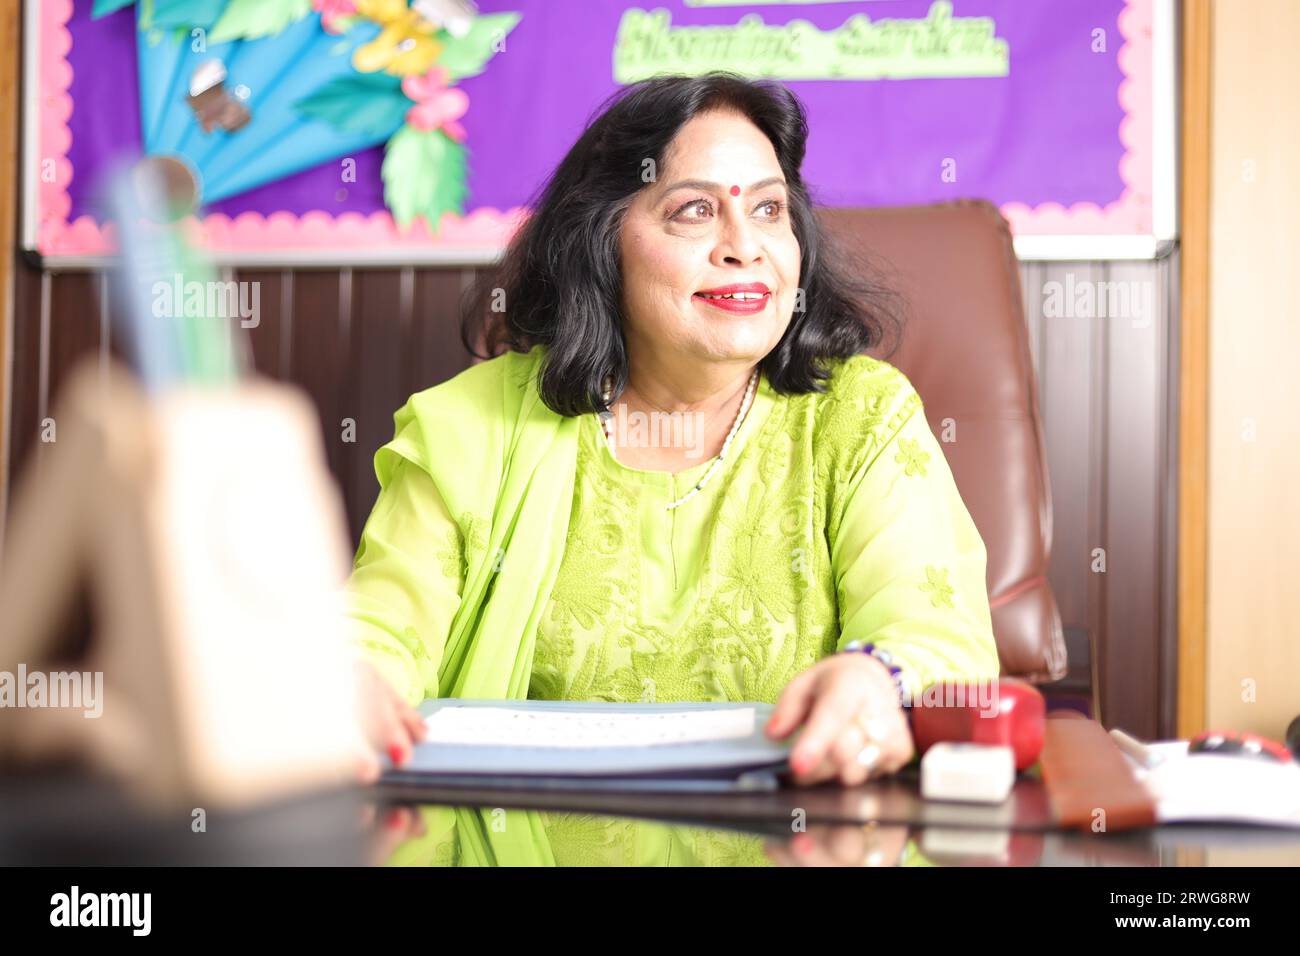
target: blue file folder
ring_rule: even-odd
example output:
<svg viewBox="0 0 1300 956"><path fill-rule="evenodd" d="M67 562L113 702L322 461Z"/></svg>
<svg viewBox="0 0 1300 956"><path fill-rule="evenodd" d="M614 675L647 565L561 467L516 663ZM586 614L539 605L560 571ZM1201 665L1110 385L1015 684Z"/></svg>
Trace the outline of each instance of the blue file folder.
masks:
<svg viewBox="0 0 1300 956"><path fill-rule="evenodd" d="M445 708L489 708L602 715L752 709L756 716L750 736L654 745L582 747L477 745L425 742L416 745L412 759L399 769L388 765L382 781L409 785L535 790L707 793L773 790L779 786L779 775L788 772L792 739L777 742L768 739L762 730L774 707L768 703L696 702L655 704L534 700L514 701L445 698L427 700L418 708L426 720Z"/></svg>

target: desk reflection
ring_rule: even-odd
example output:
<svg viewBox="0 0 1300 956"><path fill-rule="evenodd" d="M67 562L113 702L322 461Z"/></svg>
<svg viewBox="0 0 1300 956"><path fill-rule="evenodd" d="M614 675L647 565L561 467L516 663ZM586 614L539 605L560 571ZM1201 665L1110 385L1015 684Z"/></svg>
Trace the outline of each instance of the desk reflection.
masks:
<svg viewBox="0 0 1300 956"><path fill-rule="evenodd" d="M617 800L606 794L598 805L578 794L476 793L476 797L397 794L358 789L312 794L237 811L209 809L200 828L190 807L153 812L138 806L115 784L75 774L0 778L0 865L107 866L115 865L477 867L546 866L569 867L968 866L1300 866L1300 830L1234 825L1176 825L1102 834L1055 830L1042 819L1034 781L1021 781L1010 808L977 808L920 801L908 781L886 781L859 788L818 788L715 800Z"/></svg>
<svg viewBox="0 0 1300 956"><path fill-rule="evenodd" d="M707 824L673 823L584 812L405 804L370 805L363 820L370 831L370 860L373 865L411 867L513 866L716 867L795 866L875 867L884 866L1115 866L1300 865L1300 832L1240 826L1168 826L1113 834L886 824L811 824L751 832Z"/></svg>
<svg viewBox="0 0 1300 956"><path fill-rule="evenodd" d="M372 864L394 866L613 866L617 867L670 866L750 867L755 866L869 866L924 865L905 825L832 826L812 825L783 837L704 826L686 825L578 812L398 805L371 808L365 819L372 829Z"/></svg>

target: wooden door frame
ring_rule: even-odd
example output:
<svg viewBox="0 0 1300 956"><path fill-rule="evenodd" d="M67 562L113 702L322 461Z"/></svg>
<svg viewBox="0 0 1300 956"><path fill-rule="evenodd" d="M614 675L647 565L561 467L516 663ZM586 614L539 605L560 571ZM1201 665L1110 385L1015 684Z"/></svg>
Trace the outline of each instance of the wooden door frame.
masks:
<svg viewBox="0 0 1300 956"><path fill-rule="evenodd" d="M18 155L18 125L20 113L20 90L22 14L20 0L0 0L0 545L3 541L9 490L9 475L13 376L11 372L14 334L14 275L17 253L17 221L20 175Z"/></svg>
<svg viewBox="0 0 1300 956"><path fill-rule="evenodd" d="M1207 520L1210 224L1212 32L1213 0L1184 0L1182 7L1182 110L1180 232L1181 240L1179 385L1178 620L1178 663L1177 736L1186 738L1204 729L1206 709L1207 619Z"/></svg>

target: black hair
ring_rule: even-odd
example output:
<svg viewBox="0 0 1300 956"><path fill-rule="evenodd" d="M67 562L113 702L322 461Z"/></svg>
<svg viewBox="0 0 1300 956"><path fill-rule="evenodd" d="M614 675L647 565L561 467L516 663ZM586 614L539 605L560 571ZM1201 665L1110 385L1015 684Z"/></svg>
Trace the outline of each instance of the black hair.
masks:
<svg viewBox="0 0 1300 956"><path fill-rule="evenodd" d="M482 359L510 350L524 352L541 343L548 348L538 387L545 404L561 415L575 415L600 408L603 376L613 374L616 394L627 384L628 366L623 320L620 235L625 213L635 194L646 185L642 170L659 168L674 137L691 118L708 111L733 110L747 117L771 141L786 182L792 228L801 250L802 312L797 308L783 337L760 365L775 391L786 394L821 391L830 373L829 362L871 349L902 322L891 306L894 297L863 270L853 268L824 232L801 174L808 132L804 107L793 93L781 85L714 71L700 76L659 76L619 90L603 104L531 204L533 211L512 239L497 270L483 274L462 303L461 338L468 351Z"/></svg>

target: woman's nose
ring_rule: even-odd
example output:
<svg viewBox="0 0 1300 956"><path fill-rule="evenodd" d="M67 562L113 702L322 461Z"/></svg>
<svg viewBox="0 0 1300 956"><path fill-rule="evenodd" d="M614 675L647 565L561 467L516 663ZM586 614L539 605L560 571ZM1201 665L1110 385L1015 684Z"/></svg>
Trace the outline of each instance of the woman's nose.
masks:
<svg viewBox="0 0 1300 956"><path fill-rule="evenodd" d="M738 265L746 266L762 260L762 247L759 235L751 223L742 217L724 217L714 254L715 258L715 265Z"/></svg>

